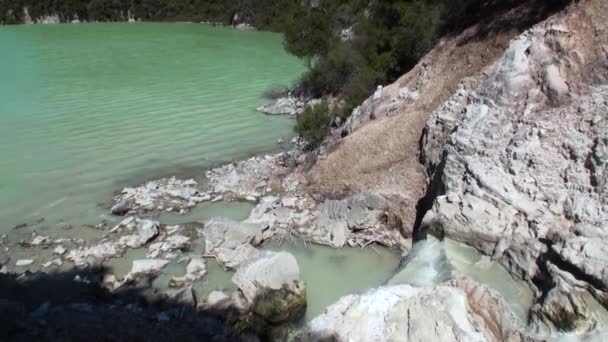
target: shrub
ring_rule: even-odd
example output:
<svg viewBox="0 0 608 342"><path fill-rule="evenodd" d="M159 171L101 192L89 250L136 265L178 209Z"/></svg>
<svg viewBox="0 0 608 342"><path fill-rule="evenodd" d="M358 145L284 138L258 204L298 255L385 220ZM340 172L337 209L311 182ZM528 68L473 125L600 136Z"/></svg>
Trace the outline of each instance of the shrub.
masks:
<svg viewBox="0 0 608 342"><path fill-rule="evenodd" d="M302 113L297 116L295 131L298 134L312 145L316 146L320 144L328 133L330 128L331 122L333 120L333 116L330 112L329 104L323 100L320 104L307 107Z"/></svg>

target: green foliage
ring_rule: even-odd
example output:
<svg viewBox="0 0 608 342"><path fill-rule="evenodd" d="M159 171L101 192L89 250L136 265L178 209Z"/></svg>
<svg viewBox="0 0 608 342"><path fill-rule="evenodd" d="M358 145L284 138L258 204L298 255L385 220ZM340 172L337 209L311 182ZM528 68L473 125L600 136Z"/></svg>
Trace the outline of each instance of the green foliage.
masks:
<svg viewBox="0 0 608 342"><path fill-rule="evenodd" d="M325 101L323 101L319 104L314 106L307 107L304 112L298 115L295 128L295 132L314 146L320 144L328 133L333 116L330 112L329 104Z"/></svg>

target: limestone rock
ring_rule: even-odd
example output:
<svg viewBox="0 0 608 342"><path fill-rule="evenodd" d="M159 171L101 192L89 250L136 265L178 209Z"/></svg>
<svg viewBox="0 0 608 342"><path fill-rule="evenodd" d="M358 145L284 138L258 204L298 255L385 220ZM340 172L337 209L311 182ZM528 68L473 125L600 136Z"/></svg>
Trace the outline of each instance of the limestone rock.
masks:
<svg viewBox="0 0 608 342"><path fill-rule="evenodd" d="M123 216L127 214L130 210L130 202L126 199L122 199L111 207L111 213L114 215Z"/></svg>
<svg viewBox="0 0 608 342"><path fill-rule="evenodd" d="M56 247L55 248L53 251L54 254L60 255L64 255L67 251L67 250L64 246L60 245Z"/></svg>
<svg viewBox="0 0 608 342"><path fill-rule="evenodd" d="M216 256L217 260L227 269L237 269L241 264L258 256L262 253L250 244L248 243L239 246L233 249L227 248L218 248Z"/></svg>
<svg viewBox="0 0 608 342"><path fill-rule="evenodd" d="M252 256L252 250L251 243L260 242L262 238L262 226L258 224L239 222L223 219L211 219L205 223L203 233L205 240L205 253L211 255L215 255L221 263L228 267L233 267L239 265L245 257Z"/></svg>
<svg viewBox="0 0 608 342"><path fill-rule="evenodd" d="M102 262L107 259L115 256L121 252L121 249L113 242L105 242L94 246L88 247L83 247L73 250L68 253L67 259L71 261L78 266L86 266L92 258L98 262Z"/></svg>
<svg viewBox="0 0 608 342"><path fill-rule="evenodd" d="M160 272L169 262L168 260L158 259L142 259L140 260L135 260L133 261L131 270L126 278L132 277L137 275L148 274L154 274Z"/></svg>
<svg viewBox="0 0 608 342"><path fill-rule="evenodd" d="M440 192L423 221L423 227L438 227L449 237L466 243L498 260L512 272L527 279L552 277L546 273L548 261L556 263L576 277L568 277L571 286L581 279L595 296L606 304L608 236L605 231L608 226L608 188L606 181L608 114L608 3L593 0L578 3L540 23L513 39L501 58L490 67L482 80L472 83L463 82L456 92L430 115L422 139L422 158L431 174L431 186ZM538 289L547 295L545 314L556 317L556 306L565 312L575 312L580 303L573 297L571 303L561 303L560 289Z"/></svg>
<svg viewBox="0 0 608 342"><path fill-rule="evenodd" d="M156 242L150 245L148 249L148 257L152 258L156 258L163 254L178 251L187 250L191 245L190 238L186 236L179 234L175 234L168 237L163 241Z"/></svg>
<svg viewBox="0 0 608 342"><path fill-rule="evenodd" d="M306 227L299 233L315 243L327 244L335 248L340 248L348 244L352 246L361 246L370 242L375 242L394 247L399 247L405 244L405 238L397 225L392 225L389 221L390 211L387 201L381 196L369 193L355 193L342 200L326 200L321 203L313 215L316 217L316 224L312 227Z"/></svg>
<svg viewBox="0 0 608 342"><path fill-rule="evenodd" d="M230 296L221 291L212 291L207 297L201 305L201 309L206 310L224 310L231 305Z"/></svg>
<svg viewBox="0 0 608 342"><path fill-rule="evenodd" d="M157 237L159 233L159 226L158 222L149 220L142 220L136 225L137 232L133 235L129 235L121 237L118 243L125 246L132 248L138 248L143 246Z"/></svg>
<svg viewBox="0 0 608 342"><path fill-rule="evenodd" d="M257 108L257 111L270 115L286 114L295 115L301 110L301 106L298 106L299 100L294 97L281 97L267 104Z"/></svg>
<svg viewBox="0 0 608 342"><path fill-rule="evenodd" d="M198 203L211 200L210 194L202 193L197 189L197 183L193 180L182 180L172 177L149 182L141 186L133 188L124 188L121 193L114 198L114 204L111 209L113 214L123 215L132 210L140 210L145 211L170 209L177 212L186 212Z"/></svg>
<svg viewBox="0 0 608 342"><path fill-rule="evenodd" d="M502 298L492 290L466 280L426 288L417 288L406 285L378 288L361 295L349 295L342 298L336 303L327 308L325 313L311 321L299 336L301 341L323 341L332 340L357 342L371 341L518 341L522 339L521 333L517 330L515 322Z"/></svg>
<svg viewBox="0 0 608 342"><path fill-rule="evenodd" d="M30 259L19 259L21 260L17 260L15 264L18 267L22 267L32 265L34 262L34 260Z"/></svg>

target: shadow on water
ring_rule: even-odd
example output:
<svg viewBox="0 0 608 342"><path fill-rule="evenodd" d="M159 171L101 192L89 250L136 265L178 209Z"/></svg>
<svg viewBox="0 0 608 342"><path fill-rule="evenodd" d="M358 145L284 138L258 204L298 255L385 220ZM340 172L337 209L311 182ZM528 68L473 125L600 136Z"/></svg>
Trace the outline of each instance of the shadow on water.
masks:
<svg viewBox="0 0 608 342"><path fill-rule="evenodd" d="M257 337L251 334L234 335L215 313L196 311L196 300L188 302L157 293L145 286L136 286L111 292L101 285L107 270L103 269L82 271L74 269L65 272L49 273L0 274L0 341L256 341Z"/></svg>

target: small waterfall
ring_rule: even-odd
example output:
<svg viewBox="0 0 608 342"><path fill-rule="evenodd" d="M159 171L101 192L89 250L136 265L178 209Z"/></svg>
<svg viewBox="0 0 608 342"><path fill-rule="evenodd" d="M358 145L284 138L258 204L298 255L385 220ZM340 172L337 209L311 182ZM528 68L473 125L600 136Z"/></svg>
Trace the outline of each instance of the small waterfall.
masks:
<svg viewBox="0 0 608 342"><path fill-rule="evenodd" d="M437 285L454 278L467 277L496 290L503 296L513 312L524 325L527 319L527 313L533 302L533 293L524 281L513 278L503 266L483 255L473 248L449 239L441 241L429 234L426 239L415 243L407 257L403 260L400 270L388 281L388 285L407 284L419 287Z"/></svg>
<svg viewBox="0 0 608 342"><path fill-rule="evenodd" d="M388 281L388 285L409 284L413 286L433 286L453 278L452 267L448 259L443 242L431 235L428 235L427 239L415 243L410 252L402 264L401 269Z"/></svg>

